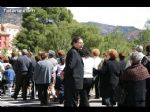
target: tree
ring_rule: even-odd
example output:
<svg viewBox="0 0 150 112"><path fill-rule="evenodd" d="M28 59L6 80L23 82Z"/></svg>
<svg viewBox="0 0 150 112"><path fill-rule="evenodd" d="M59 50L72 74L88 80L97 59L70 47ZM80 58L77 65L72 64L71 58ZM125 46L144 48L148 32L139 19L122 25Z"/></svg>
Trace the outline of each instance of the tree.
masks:
<svg viewBox="0 0 150 112"><path fill-rule="evenodd" d="M100 48L101 44L103 40L103 37L101 36L99 31L97 27L93 25L80 24L77 28L77 29L73 31L72 36L73 37L75 35L79 35L83 38L85 46L89 48L91 50L93 48Z"/></svg>
<svg viewBox="0 0 150 112"><path fill-rule="evenodd" d="M150 45L150 20L147 20L145 24L145 31L144 29L141 33L141 37L140 39L141 41L141 45L145 46L143 47L145 48L149 43Z"/></svg>
<svg viewBox="0 0 150 112"><path fill-rule="evenodd" d="M73 35L81 35L83 38L85 42L85 45L89 48L95 47L99 47L100 43L102 40L102 39L98 30L99 29L94 26L91 26L80 23L79 23L75 20L73 20L73 16L71 12L71 11L66 8L62 7L33 7L33 8L35 11L35 13L31 12L25 12L23 15L23 22L22 24L23 28L19 34L17 36L14 42L15 45L20 49L27 48L31 50L32 52L36 52L40 50L46 50L52 49L56 51L62 49L66 51L72 46L70 45ZM54 22L50 23L49 24L49 20L51 20Z"/></svg>
<svg viewBox="0 0 150 112"><path fill-rule="evenodd" d="M20 49L26 48L31 50L31 51L36 53L37 52L41 50L43 50L47 51L51 49L56 51L62 49L67 52L71 46L70 44L73 36L78 35L82 37L84 41L86 47L90 50L94 48L96 48L100 49L101 53L101 54L108 50L108 49L113 48L117 49L120 53L122 51L129 52L134 42L130 42L125 39L123 35L118 31L119 27L117 27L115 31L112 33L106 36L105 37L101 35L99 30L97 26L80 23L73 19L73 15L69 9L62 7L31 7L36 11L32 12L27 12L23 13L23 21L22 26L23 28L14 40L14 44ZM148 36L149 36L149 33L143 33Z"/></svg>
<svg viewBox="0 0 150 112"><path fill-rule="evenodd" d="M17 36L14 41L14 44L20 49L27 48L34 52L36 52L40 50L45 50L52 49L57 50L55 49L60 49L61 45L64 41L64 39L66 43L69 40L64 38L68 37L67 38L71 35L66 34L67 30L67 27L65 30L64 27L66 27L61 25L64 21L65 25L71 23L72 19L73 21L73 16L70 11L65 8L61 7L34 7L32 8L36 11L34 13L32 12L27 12L23 13L23 22L22 24L23 28L19 34ZM54 20L54 22L53 23L49 23L50 20ZM60 25L63 28L59 28ZM66 48L66 46L65 46L61 48Z"/></svg>

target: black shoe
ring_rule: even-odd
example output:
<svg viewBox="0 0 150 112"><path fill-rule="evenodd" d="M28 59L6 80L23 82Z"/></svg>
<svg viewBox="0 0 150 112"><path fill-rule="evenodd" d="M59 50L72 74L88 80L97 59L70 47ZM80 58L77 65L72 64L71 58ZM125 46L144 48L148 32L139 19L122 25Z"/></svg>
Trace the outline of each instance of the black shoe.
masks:
<svg viewBox="0 0 150 112"><path fill-rule="evenodd" d="M37 98L32 97L29 99L33 100Z"/></svg>
<svg viewBox="0 0 150 112"><path fill-rule="evenodd" d="M48 103L43 102L39 105L44 106L48 105Z"/></svg>
<svg viewBox="0 0 150 112"><path fill-rule="evenodd" d="M63 100L59 100L59 104L63 104Z"/></svg>
<svg viewBox="0 0 150 112"><path fill-rule="evenodd" d="M28 99L24 98L23 97L23 101L26 101Z"/></svg>
<svg viewBox="0 0 150 112"><path fill-rule="evenodd" d="M101 97L95 97L95 99L99 99Z"/></svg>
<svg viewBox="0 0 150 112"><path fill-rule="evenodd" d="M2 94L6 94L7 93L3 91Z"/></svg>
<svg viewBox="0 0 150 112"><path fill-rule="evenodd" d="M17 97L13 95L11 95L11 98L14 98L14 100L17 100Z"/></svg>

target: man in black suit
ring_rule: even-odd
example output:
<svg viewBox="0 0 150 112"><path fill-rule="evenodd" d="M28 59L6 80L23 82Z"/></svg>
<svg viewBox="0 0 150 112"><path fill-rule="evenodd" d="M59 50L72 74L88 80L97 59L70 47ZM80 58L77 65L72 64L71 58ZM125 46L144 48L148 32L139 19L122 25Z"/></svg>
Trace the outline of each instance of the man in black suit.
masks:
<svg viewBox="0 0 150 112"><path fill-rule="evenodd" d="M71 46L72 44L72 48L68 51L66 59L66 66L64 70L64 106L67 107L76 107L77 105L76 100L78 99L76 99L81 89L83 89L83 67L84 67L82 59L79 53L79 50L82 49L82 48L84 44L82 38L79 36L77 36L73 38L72 41Z"/></svg>

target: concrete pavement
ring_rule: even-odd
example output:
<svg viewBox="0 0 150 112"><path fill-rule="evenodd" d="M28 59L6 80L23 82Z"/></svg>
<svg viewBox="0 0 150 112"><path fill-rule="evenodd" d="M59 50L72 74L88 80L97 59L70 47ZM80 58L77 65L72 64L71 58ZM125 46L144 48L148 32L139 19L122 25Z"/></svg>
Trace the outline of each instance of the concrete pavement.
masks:
<svg viewBox="0 0 150 112"><path fill-rule="evenodd" d="M0 101L0 106L3 107L41 107L40 104L40 100L39 102L38 98L34 99L33 100L29 99L29 94L27 100L28 101L23 101L21 97L21 92L18 96L18 98L19 99L15 100L8 95L6 94L8 93L7 90L5 95L2 95L2 97ZM90 93L91 97L89 100L90 104L90 107L103 107L105 106L101 104L102 100L101 98L99 99L94 99L94 95L92 90ZM63 104L59 104L59 102L52 102L50 101L47 106L41 106L44 107L63 107Z"/></svg>

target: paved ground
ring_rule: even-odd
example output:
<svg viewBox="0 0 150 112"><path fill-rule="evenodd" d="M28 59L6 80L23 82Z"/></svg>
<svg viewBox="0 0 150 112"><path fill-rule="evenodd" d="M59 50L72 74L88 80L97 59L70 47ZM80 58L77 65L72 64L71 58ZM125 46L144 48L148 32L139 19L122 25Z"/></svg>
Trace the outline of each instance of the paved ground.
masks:
<svg viewBox="0 0 150 112"><path fill-rule="evenodd" d="M38 99L30 100L28 95L27 101L23 101L21 97L21 95L19 95L17 100L15 100L8 95L7 96L7 91L5 95L2 95L2 97L0 101L0 106L3 107L41 107L40 105L40 101ZM103 107L105 106L101 105L101 98L99 99L94 99L94 95L92 90L91 93L91 97L89 101L90 101L90 107ZM59 104L59 102L49 102L49 103L46 107L63 107L63 104ZM46 106L42 106L44 107Z"/></svg>

